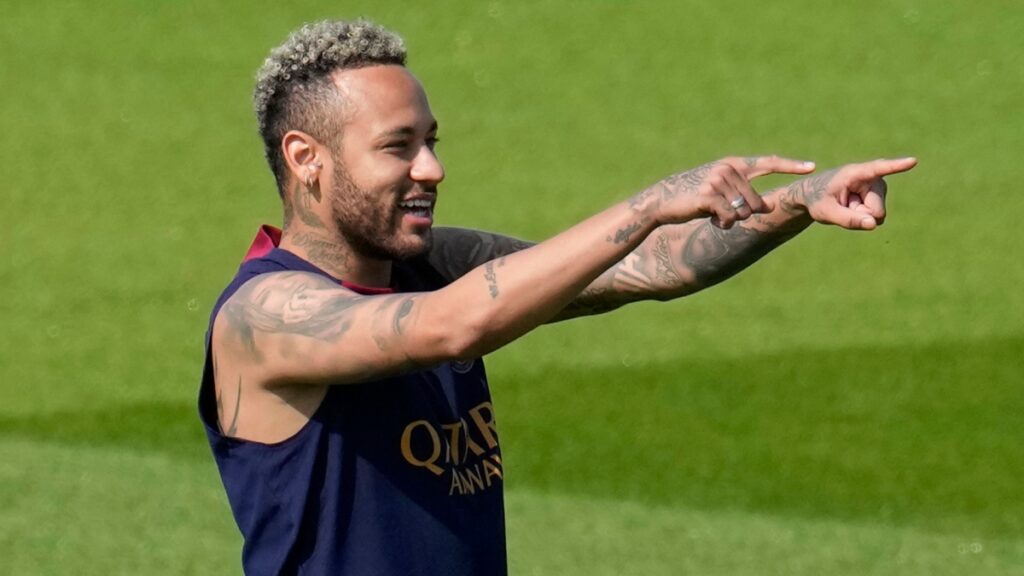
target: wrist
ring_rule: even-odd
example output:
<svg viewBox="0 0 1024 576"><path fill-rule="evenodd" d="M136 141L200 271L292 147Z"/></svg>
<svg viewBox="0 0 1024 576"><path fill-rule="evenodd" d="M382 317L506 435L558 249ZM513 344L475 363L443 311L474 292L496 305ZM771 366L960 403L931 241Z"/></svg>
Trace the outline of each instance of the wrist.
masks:
<svg viewBox="0 0 1024 576"><path fill-rule="evenodd" d="M661 210L662 199L661 188L661 183L659 182L638 192L627 199L626 204L643 222L652 223L654 228L665 224Z"/></svg>
<svg viewBox="0 0 1024 576"><path fill-rule="evenodd" d="M765 195L767 199L781 211L789 215L796 217L801 217L808 216L809 212L805 197L802 190L802 181L799 180L783 188L779 188L772 191Z"/></svg>

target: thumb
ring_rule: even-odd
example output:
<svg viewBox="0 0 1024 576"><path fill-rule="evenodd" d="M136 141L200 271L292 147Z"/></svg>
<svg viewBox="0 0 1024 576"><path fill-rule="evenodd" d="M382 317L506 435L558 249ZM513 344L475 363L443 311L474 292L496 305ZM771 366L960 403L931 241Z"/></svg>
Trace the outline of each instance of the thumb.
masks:
<svg viewBox="0 0 1024 576"><path fill-rule="evenodd" d="M856 230L874 230L877 226L877 222L874 217L867 213L862 211L843 206L836 201L821 201L812 215L816 221L826 224L836 225L845 229Z"/></svg>

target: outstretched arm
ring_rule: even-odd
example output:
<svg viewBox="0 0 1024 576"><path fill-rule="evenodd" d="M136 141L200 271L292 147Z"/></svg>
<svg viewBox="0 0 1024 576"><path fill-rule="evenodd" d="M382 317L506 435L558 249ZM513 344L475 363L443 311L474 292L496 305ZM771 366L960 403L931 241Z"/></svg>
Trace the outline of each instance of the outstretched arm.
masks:
<svg viewBox="0 0 1024 576"><path fill-rule="evenodd" d="M848 165L798 180L785 187L771 191L762 197L770 212L757 214L726 229L710 217L658 228L638 247L592 282L555 317L554 321L611 311L628 303L643 300L669 300L690 294L720 282L740 272L817 221L850 229L872 229L884 222L886 185L882 176L908 170L917 162L913 158ZM450 278L455 278L490 258L502 256L530 246L528 242L484 232L458 229L438 229L431 263ZM667 179L651 188L681 185L678 180Z"/></svg>
<svg viewBox="0 0 1024 576"><path fill-rule="evenodd" d="M724 228L768 209L749 185L748 179L773 172L803 172L799 162L773 157L744 160L733 158L682 173L666 181L679 181L680 185L651 187L538 245L485 262L438 291L387 296L359 296L318 276L302 273L273 273L254 277L225 302L213 327L212 342L217 380L226 378L268 387L280 384L335 384L357 382L451 359L477 357L504 345L555 316L602 273L633 251L657 227L712 215Z"/></svg>

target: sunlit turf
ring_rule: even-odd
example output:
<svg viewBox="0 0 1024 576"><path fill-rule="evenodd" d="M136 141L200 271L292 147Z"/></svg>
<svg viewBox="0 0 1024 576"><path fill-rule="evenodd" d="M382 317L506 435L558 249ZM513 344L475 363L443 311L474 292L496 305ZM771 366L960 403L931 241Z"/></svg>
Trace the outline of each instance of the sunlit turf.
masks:
<svg viewBox="0 0 1024 576"><path fill-rule="evenodd" d="M237 572L238 538L193 408L206 315L258 223L277 220L278 205L248 111L251 77L267 50L300 22L327 16L370 15L407 35L411 66L424 82L441 125L441 154L448 170L439 207L440 224L473 226L541 239L666 173L728 153L777 152L832 163L885 155L917 154L921 167L892 181L890 222L872 235L814 228L733 281L678 303L637 305L611 316L546 327L488 360L507 466L510 563L516 574L1012 574L1024 571L1024 505L1020 496L1024 303L1018 157L1024 145L1018 119L1024 84L1024 14L1014 2L873 1L850 4L617 2L245 3L241 2L6 2L0 22L0 116L3 177L0 276L0 574L192 574Z"/></svg>

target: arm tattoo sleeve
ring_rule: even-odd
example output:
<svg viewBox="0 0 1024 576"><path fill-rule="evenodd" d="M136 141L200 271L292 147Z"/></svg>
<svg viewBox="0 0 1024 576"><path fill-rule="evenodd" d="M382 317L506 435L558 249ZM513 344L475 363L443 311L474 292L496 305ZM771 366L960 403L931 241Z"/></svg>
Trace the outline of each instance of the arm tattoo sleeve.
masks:
<svg viewBox="0 0 1024 576"><path fill-rule="evenodd" d="M286 272L267 275L246 283L225 304L222 310L226 319L245 349L256 362L262 361L262 355L256 344L256 333L294 334L329 342L336 342L347 333L359 313L371 315L372 337L381 350L386 350L403 331L416 306L417 296L405 294L365 297L343 290L329 280L307 273Z"/></svg>
<svg viewBox="0 0 1024 576"><path fill-rule="evenodd" d="M686 292L693 292L720 282L734 275L749 266L780 245L796 235L797 231L782 231L759 226L760 220L755 214L750 223L742 222L727 230L716 227L708 220L703 220L684 241L681 257L681 265L690 270L694 283Z"/></svg>

